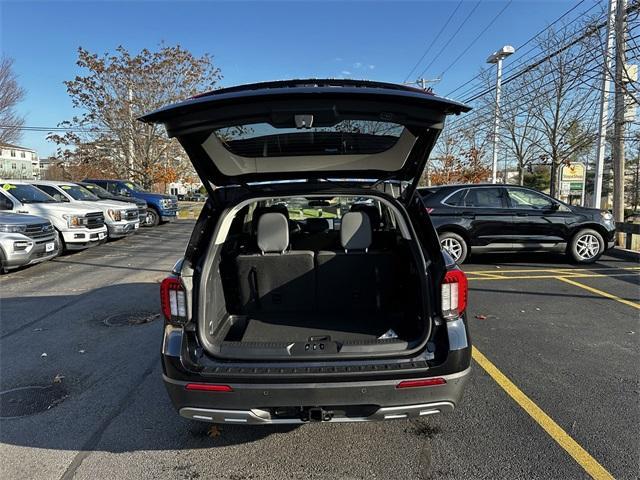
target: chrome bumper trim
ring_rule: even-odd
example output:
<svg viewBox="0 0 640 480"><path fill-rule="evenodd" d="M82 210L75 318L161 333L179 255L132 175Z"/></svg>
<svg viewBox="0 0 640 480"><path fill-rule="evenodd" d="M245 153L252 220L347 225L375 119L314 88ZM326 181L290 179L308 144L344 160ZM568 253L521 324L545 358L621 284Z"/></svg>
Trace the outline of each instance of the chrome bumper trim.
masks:
<svg viewBox="0 0 640 480"><path fill-rule="evenodd" d="M189 419L214 423L227 423L255 425L282 424L293 424L314 423L295 418L272 418L268 411L258 409L246 410L233 410L211 409L185 407L180 410L180 415ZM362 422L414 418L453 411L455 407L452 402L436 402L423 404L388 407L383 407L367 417L347 417L335 416L325 422L333 423L350 422Z"/></svg>

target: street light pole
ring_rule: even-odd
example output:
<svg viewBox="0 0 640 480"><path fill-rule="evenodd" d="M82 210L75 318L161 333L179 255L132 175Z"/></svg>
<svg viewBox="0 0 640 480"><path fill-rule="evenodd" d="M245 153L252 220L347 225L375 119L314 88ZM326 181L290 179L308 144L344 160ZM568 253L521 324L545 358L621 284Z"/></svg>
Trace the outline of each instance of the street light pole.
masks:
<svg viewBox="0 0 640 480"><path fill-rule="evenodd" d="M493 184L497 183L498 155L498 138L499 130L500 108L500 103L502 76L502 60L516 51L511 45L505 45L498 51L489 56L486 63L496 64L496 100L494 121L493 138L492 176L492 182Z"/></svg>

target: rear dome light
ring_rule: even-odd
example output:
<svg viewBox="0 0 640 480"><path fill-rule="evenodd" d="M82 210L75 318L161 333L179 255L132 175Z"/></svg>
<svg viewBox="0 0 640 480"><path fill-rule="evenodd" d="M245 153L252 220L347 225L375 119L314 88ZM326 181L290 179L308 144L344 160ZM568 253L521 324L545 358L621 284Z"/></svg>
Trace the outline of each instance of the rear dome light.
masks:
<svg viewBox="0 0 640 480"><path fill-rule="evenodd" d="M466 275L459 269L447 271L441 287L441 296L442 314L447 319L453 319L458 317L465 311L467 304L468 285Z"/></svg>
<svg viewBox="0 0 640 480"><path fill-rule="evenodd" d="M173 323L185 323L187 319L186 304L186 297L184 289L179 278L177 277L168 277L163 280L161 284L161 303L162 311L166 319Z"/></svg>

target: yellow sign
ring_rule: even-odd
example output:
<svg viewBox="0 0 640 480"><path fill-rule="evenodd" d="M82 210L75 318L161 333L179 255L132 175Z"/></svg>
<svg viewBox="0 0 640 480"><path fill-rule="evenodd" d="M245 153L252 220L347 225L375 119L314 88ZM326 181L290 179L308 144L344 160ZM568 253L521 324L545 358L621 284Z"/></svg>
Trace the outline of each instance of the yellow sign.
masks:
<svg viewBox="0 0 640 480"><path fill-rule="evenodd" d="M569 182L583 182L585 173L585 168L584 164L580 163L575 163L563 166L561 176L562 181Z"/></svg>

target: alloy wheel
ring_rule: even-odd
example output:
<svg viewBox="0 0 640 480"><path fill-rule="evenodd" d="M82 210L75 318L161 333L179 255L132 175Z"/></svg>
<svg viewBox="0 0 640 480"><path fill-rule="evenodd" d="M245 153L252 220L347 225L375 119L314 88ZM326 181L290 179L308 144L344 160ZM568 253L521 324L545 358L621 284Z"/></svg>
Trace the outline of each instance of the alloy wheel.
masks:
<svg viewBox="0 0 640 480"><path fill-rule="evenodd" d="M600 249L600 243L594 235L590 234L586 234L579 237L576 242L576 252L579 257L583 260L589 260L595 257L599 253Z"/></svg>
<svg viewBox="0 0 640 480"><path fill-rule="evenodd" d="M463 248L459 241L453 238L446 238L441 241L441 245L453 258L456 262L460 257L462 253Z"/></svg>

